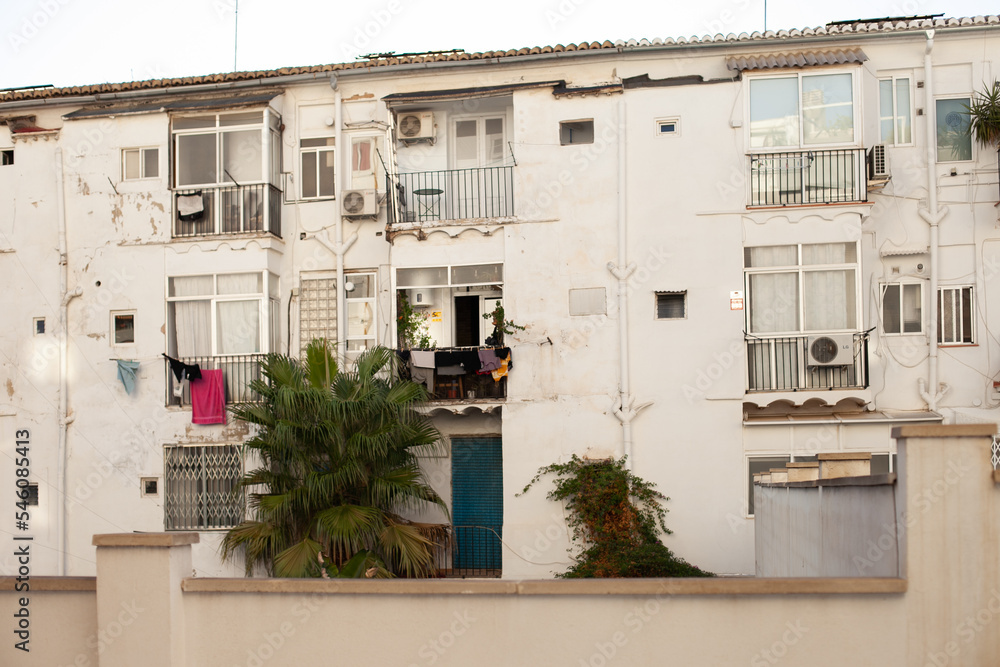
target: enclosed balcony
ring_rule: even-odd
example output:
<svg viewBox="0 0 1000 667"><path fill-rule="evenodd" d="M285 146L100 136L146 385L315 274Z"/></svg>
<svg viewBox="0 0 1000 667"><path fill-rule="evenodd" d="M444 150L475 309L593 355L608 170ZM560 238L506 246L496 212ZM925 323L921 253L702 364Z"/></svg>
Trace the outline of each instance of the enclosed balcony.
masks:
<svg viewBox="0 0 1000 667"><path fill-rule="evenodd" d="M212 235L223 235L256 232L266 232L281 237L281 191L273 185L258 183L259 184L209 187L175 191L173 238Z"/></svg>
<svg viewBox="0 0 1000 667"><path fill-rule="evenodd" d="M389 224L436 222L440 221L508 218L514 215L513 166L508 166L401 173L387 176L387 182L395 186L389 188Z"/></svg>
<svg viewBox="0 0 1000 667"><path fill-rule="evenodd" d="M840 334L821 334L775 337L759 337L748 335L746 339L747 363L747 392L784 392L847 389L866 389L869 385L868 348L868 332Z"/></svg>
<svg viewBox="0 0 1000 667"><path fill-rule="evenodd" d="M429 350L402 350L399 354L412 380L427 386L429 401L454 402L488 402L506 399L507 372L514 368L510 348L472 347L452 347Z"/></svg>
<svg viewBox="0 0 1000 667"><path fill-rule="evenodd" d="M865 149L853 149L809 150L782 152L754 153L747 156L748 172L748 207L774 207L863 202L867 200L867 165Z"/></svg>

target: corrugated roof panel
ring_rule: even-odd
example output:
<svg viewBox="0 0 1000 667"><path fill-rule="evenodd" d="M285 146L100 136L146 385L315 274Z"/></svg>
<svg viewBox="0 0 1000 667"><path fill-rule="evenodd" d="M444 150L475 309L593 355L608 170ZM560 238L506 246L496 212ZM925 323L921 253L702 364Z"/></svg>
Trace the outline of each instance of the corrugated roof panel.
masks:
<svg viewBox="0 0 1000 667"><path fill-rule="evenodd" d="M139 104L121 104L87 107L62 116L66 121L87 118L167 112L172 111L191 111L246 107L266 104L283 91L273 90L265 94L246 95L242 96L236 95L221 97L177 99L165 99Z"/></svg>
<svg viewBox="0 0 1000 667"><path fill-rule="evenodd" d="M739 56L727 58L727 68L736 71L740 71L788 68L798 68L814 66L859 63L865 62L868 58L861 49L846 49L844 50L818 51L808 51L793 53L770 54Z"/></svg>

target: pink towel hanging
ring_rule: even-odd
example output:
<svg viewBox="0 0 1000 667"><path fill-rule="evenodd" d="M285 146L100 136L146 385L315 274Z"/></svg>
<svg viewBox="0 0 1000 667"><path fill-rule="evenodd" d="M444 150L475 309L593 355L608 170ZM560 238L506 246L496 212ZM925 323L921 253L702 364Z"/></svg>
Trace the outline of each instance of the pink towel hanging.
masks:
<svg viewBox="0 0 1000 667"><path fill-rule="evenodd" d="M192 404L192 424L226 424L224 377L222 370L202 370L202 380L190 380L190 392Z"/></svg>

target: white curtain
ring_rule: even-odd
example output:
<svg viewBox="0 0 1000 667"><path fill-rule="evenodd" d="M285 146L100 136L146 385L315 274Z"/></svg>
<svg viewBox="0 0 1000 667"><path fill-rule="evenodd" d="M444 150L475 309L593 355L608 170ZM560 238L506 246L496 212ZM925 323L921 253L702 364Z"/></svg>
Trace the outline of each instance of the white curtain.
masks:
<svg viewBox="0 0 1000 667"><path fill-rule="evenodd" d="M175 302L171 304L174 311L174 336L177 348L177 355L182 358L208 356L212 355L211 342L211 301L193 301Z"/></svg>
<svg viewBox="0 0 1000 667"><path fill-rule="evenodd" d="M233 354L252 354L260 352L260 299L241 301L222 301L217 303L218 353L222 355Z"/></svg>
<svg viewBox="0 0 1000 667"><path fill-rule="evenodd" d="M750 275L750 323L751 333L795 332L799 330L798 319L798 273L763 273Z"/></svg>
<svg viewBox="0 0 1000 667"><path fill-rule="evenodd" d="M806 271L803 276L804 308L805 329L809 331L830 331L856 328L856 308L854 272L850 270L835 270L831 271Z"/></svg>

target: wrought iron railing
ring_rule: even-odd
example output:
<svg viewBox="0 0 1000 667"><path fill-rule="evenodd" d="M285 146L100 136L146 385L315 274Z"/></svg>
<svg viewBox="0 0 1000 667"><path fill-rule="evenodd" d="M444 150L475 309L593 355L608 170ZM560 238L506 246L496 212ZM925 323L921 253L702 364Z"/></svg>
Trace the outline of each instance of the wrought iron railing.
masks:
<svg viewBox="0 0 1000 667"><path fill-rule="evenodd" d="M389 187L389 224L426 222L430 221L513 217L514 211L513 166L468 169L446 170L392 174L386 176Z"/></svg>
<svg viewBox="0 0 1000 667"><path fill-rule="evenodd" d="M748 200L750 206L789 206L867 201L866 153L864 149L832 149L752 154L748 155Z"/></svg>
<svg viewBox="0 0 1000 667"><path fill-rule="evenodd" d="M260 396L249 388L250 382L261 377L261 363L266 355L260 354L236 355L180 358L184 363L192 365L196 364L202 369L221 369L223 373L226 404L258 401ZM166 379L166 405L187 407L191 405L189 382L178 383L170 368L169 361L165 359ZM175 389L180 385L180 396L175 394Z"/></svg>
<svg viewBox="0 0 1000 667"><path fill-rule="evenodd" d="M208 235L235 234L250 232L268 232L276 236L281 237L281 191L271 184L252 184L254 185L210 187L175 191L173 234L174 238ZM179 197L201 196L202 210L182 217L180 207L176 204Z"/></svg>
<svg viewBox="0 0 1000 667"><path fill-rule="evenodd" d="M809 344L822 336L817 334L807 336L761 337L750 335L746 336L747 362L747 392L847 389L861 389L869 387L868 344L868 331L852 334L831 334L831 337L851 335L852 349L839 356L830 364L817 362L810 354Z"/></svg>
<svg viewBox="0 0 1000 667"><path fill-rule="evenodd" d="M437 576L445 578L500 578L502 571L502 526L451 526L451 541L436 545L434 556Z"/></svg>

